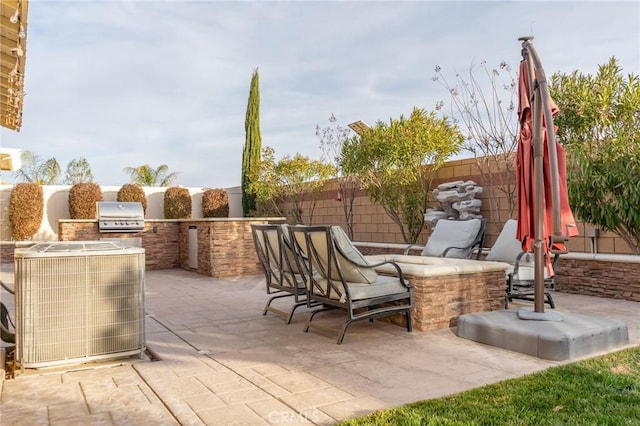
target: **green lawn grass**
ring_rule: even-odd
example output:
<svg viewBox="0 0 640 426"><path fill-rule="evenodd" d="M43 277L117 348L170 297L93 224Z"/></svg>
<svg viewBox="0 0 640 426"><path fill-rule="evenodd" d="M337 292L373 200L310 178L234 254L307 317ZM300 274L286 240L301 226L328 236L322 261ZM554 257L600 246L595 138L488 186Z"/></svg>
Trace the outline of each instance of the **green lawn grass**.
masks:
<svg viewBox="0 0 640 426"><path fill-rule="evenodd" d="M640 346L599 357L552 368L516 379L512 379L442 398L408 404L395 409L380 411L365 417L345 421L340 425L640 425Z"/></svg>

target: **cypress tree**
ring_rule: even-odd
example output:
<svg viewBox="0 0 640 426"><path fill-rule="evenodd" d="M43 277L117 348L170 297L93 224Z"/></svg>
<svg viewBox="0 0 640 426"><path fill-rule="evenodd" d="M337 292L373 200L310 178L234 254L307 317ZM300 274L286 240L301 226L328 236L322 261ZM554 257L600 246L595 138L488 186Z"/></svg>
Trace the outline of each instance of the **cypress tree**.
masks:
<svg viewBox="0 0 640 426"><path fill-rule="evenodd" d="M245 143L243 152L241 185L242 189L242 204L244 215L251 214L256 211L256 196L248 190L252 178L252 174L257 172L260 163L261 147L260 119L259 114L260 105L259 84L259 79L258 68L254 69L251 81L245 123Z"/></svg>

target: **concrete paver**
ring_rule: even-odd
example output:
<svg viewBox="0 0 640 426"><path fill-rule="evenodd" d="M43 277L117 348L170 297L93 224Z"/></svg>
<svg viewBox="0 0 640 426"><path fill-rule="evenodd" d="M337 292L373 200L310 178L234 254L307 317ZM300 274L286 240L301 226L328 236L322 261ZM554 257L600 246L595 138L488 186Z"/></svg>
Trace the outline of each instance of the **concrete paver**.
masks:
<svg viewBox="0 0 640 426"><path fill-rule="evenodd" d="M356 323L350 328L342 345L335 345L336 335L314 330L304 334L305 313L302 309L289 326L275 314L261 315L266 298L262 276L216 279L181 270L147 271L146 294L146 340L149 351L160 360L123 359L66 368L31 370L3 382L0 400L0 425L134 425L232 425L333 424L338 421L419 400L438 397L533 372L564 363L544 360L458 338L452 330L407 333L405 329L378 321ZM628 323L631 345L640 344L640 318L637 314L640 303L557 293L553 296L560 310L621 319ZM337 310L318 319L337 328L343 319ZM276 301L285 307L289 300Z"/></svg>

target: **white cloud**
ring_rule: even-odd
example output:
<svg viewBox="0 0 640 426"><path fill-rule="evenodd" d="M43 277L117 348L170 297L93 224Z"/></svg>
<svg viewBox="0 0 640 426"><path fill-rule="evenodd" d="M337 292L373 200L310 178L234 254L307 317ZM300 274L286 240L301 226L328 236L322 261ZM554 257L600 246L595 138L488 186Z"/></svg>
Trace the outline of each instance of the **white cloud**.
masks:
<svg viewBox="0 0 640 426"><path fill-rule="evenodd" d="M535 44L548 74L574 71L593 72L615 54L625 72L638 74L640 59L640 7L637 2L237 2L202 1L198 2L60 2L40 1L30 3L26 75L26 96L22 130L19 134L2 129L2 146L31 150L43 158L55 157L64 165L73 158L86 157L99 184L120 185L129 179L121 170L127 166L167 164L171 171L179 172L178 185L224 187L239 185L246 105L252 70L260 68L262 146L274 146L278 157L298 152L316 158L321 156L314 126L325 126L332 112L343 126L360 118L369 124L410 113L413 105L432 110L436 101L448 97L443 87L432 81L436 64L453 80L454 72L467 73L469 66L485 59L490 67L505 59L515 70L521 54L517 37L534 32Z"/></svg>

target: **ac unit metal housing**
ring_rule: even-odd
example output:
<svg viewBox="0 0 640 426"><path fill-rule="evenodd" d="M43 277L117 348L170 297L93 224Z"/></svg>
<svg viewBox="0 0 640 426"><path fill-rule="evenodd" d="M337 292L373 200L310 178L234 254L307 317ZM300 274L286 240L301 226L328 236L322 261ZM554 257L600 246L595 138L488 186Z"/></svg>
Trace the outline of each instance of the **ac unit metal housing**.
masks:
<svg viewBox="0 0 640 426"><path fill-rule="evenodd" d="M110 242L87 241L43 243L15 251L16 360L22 368L37 368L142 354L145 349L144 304L145 272L145 258L144 249Z"/></svg>

